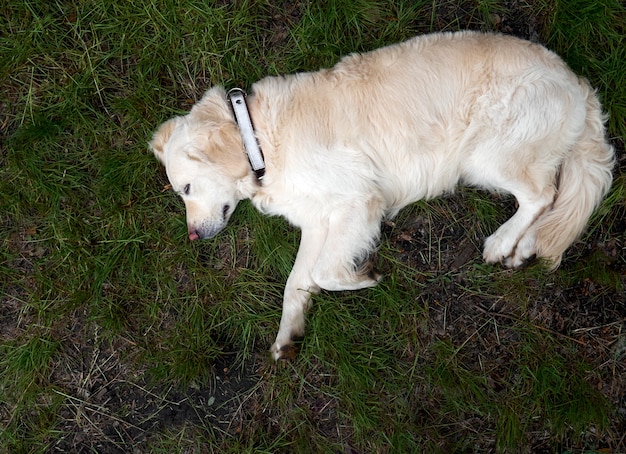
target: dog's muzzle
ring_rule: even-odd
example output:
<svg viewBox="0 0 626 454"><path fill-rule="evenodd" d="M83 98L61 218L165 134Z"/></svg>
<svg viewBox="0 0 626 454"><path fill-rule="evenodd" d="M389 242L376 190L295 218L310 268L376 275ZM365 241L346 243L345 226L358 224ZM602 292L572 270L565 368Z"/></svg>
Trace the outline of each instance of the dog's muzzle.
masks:
<svg viewBox="0 0 626 454"><path fill-rule="evenodd" d="M188 225L188 231L189 239L192 241L200 239L209 239L215 236L225 228L232 213L231 206L225 203L222 210L222 216L221 220L204 220L198 225Z"/></svg>

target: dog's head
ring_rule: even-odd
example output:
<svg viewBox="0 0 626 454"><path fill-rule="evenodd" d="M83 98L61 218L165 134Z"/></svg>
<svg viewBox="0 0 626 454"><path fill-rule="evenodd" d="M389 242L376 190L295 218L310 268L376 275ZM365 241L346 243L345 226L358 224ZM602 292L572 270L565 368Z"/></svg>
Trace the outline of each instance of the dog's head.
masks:
<svg viewBox="0 0 626 454"><path fill-rule="evenodd" d="M201 100L196 104L188 115L171 119L160 126L149 145L155 155L163 164L173 190L181 196L185 204L189 236L191 240L213 237L225 227L238 202L249 195L247 190L252 176L245 154L240 134L226 100L226 96L223 88L217 87L208 91Z"/></svg>

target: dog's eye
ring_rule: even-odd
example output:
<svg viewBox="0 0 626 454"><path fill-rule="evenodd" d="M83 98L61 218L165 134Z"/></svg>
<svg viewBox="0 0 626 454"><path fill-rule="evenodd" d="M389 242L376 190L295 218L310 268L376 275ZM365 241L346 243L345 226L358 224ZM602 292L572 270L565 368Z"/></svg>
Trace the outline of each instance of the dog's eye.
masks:
<svg viewBox="0 0 626 454"><path fill-rule="evenodd" d="M183 191L185 195L189 195L190 189L190 184L186 184L184 187Z"/></svg>

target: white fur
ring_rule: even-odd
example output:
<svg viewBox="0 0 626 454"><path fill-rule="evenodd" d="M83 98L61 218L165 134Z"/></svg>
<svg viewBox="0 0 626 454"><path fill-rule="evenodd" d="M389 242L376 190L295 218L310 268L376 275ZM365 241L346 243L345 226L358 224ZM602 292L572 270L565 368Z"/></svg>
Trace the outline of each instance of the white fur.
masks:
<svg viewBox="0 0 626 454"><path fill-rule="evenodd" d="M238 131L221 87L212 88L187 116L170 120L157 131L150 147L165 165L172 186L185 200L191 239L212 237L225 226L238 201L248 197L262 213L283 216L302 230L301 246L285 288L282 319L272 354L275 359L290 357L296 352L294 341L304 335L304 315L312 294L321 290L351 290L377 285L379 277L361 265L376 246L382 217L392 216L409 203L451 191L460 183L513 194L519 203L518 212L485 241L484 260L517 267L533 255L543 257L557 267L566 248L581 234L591 214L611 186L614 151L606 142L601 106L585 79L579 79L555 54L536 44L500 35L465 32L422 36L366 54L348 56L330 70L264 79L254 84L247 102L268 169L260 185L248 167Z"/></svg>

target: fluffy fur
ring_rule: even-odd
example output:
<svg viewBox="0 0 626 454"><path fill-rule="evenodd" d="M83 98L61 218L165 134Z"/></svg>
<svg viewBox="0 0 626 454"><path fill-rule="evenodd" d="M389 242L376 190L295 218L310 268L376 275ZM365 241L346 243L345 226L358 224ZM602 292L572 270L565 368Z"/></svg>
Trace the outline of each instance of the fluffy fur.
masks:
<svg viewBox="0 0 626 454"><path fill-rule="evenodd" d="M428 199L453 190L458 183L514 194L519 205L517 212L484 242L484 260L515 268L534 256L543 257L557 267L566 248L581 234L591 214L611 186L614 151L606 142L601 105L587 81L576 76L558 56L537 44L506 36L469 32L423 36L365 54L348 55L333 68L317 72L266 78L254 84L247 102L267 167L265 178L259 183L248 166L241 138L222 87L211 88L188 115L165 122L155 134L150 146L164 166L173 188L181 195L186 205L190 239L210 238L223 229L240 199L250 199L262 213L283 216L302 231L300 248L285 288L282 319L271 353L275 359L291 357L296 351L294 342L304 336L305 314L311 294L321 290L353 290L376 285L380 277L363 264L376 245L382 218L394 216L404 206L420 199Z"/></svg>

